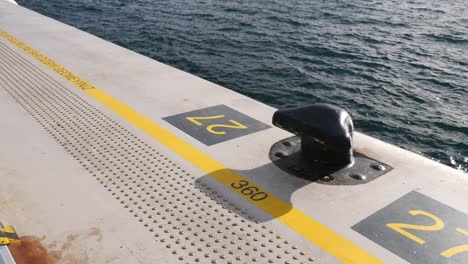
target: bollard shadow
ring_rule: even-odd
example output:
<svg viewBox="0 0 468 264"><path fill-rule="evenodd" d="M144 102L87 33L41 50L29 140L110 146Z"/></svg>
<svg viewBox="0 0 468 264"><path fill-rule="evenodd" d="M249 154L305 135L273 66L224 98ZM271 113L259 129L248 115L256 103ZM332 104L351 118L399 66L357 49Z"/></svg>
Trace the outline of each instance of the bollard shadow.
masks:
<svg viewBox="0 0 468 264"><path fill-rule="evenodd" d="M214 200L224 208L233 212L251 222L266 222L284 215L288 213L294 206L290 200L294 192L316 181L318 179L302 178L286 173L273 163L269 163L250 170L239 170L225 169L212 172L197 179L195 183L196 188ZM264 190L274 197L268 197L269 201L262 201L264 204L250 200L248 195L244 195L233 190L228 185L240 186L246 182L235 181L230 182L229 179L238 179L238 175L242 176L248 182L255 185ZM269 214L263 209L256 205L265 206L268 208Z"/></svg>

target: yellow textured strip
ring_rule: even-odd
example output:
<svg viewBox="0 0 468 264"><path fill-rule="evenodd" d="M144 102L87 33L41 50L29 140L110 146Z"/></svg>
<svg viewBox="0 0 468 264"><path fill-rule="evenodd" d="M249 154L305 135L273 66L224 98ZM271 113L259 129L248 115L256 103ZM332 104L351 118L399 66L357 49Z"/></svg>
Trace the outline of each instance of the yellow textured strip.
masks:
<svg viewBox="0 0 468 264"><path fill-rule="evenodd" d="M5 237L1 237L2 234L0 232L0 245L6 245L10 244L10 240L9 239Z"/></svg>
<svg viewBox="0 0 468 264"><path fill-rule="evenodd" d="M43 64L47 67L103 105L107 107L133 125L137 127L175 152L247 200L274 217L344 263L383 263L381 261L353 243L287 203L253 183L178 137L116 99L67 69L8 33L0 29L0 36L7 40L30 56ZM257 188L261 192L267 193L267 198L256 201L247 196L235 187L239 182Z"/></svg>
<svg viewBox="0 0 468 264"><path fill-rule="evenodd" d="M8 237L9 243L16 242L20 241L20 240L15 230L12 226L7 226L2 228L3 234ZM1 245L1 241L0 243Z"/></svg>

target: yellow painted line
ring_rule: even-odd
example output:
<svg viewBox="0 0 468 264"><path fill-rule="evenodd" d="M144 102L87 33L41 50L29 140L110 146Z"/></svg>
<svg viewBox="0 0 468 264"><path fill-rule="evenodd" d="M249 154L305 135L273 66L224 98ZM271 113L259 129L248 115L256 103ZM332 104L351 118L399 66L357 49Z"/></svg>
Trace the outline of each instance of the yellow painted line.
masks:
<svg viewBox="0 0 468 264"><path fill-rule="evenodd" d="M253 183L178 137L110 95L99 89L79 76L73 73L58 63L54 61L10 34L0 29L0 36L7 40L33 58L40 62L66 80L123 118L172 150L244 198L283 223L344 263L384 263L378 259L314 219ZM249 186L253 186L268 194L268 198L260 201L255 201L241 193L240 189L234 188L230 185L241 181L249 182Z"/></svg>

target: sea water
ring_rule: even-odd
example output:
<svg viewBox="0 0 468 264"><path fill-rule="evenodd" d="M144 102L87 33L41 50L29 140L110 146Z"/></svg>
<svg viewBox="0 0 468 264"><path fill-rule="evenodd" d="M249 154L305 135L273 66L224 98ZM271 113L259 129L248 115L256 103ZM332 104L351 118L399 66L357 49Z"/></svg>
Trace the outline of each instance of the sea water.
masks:
<svg viewBox="0 0 468 264"><path fill-rule="evenodd" d="M466 172L468 168L468 0L306 0L257 0L253 1L233 0L76 0L72 1L54 0L17 0L19 4L132 50L224 86L275 107L288 107L320 102L330 103L343 107L352 114L357 130Z"/></svg>

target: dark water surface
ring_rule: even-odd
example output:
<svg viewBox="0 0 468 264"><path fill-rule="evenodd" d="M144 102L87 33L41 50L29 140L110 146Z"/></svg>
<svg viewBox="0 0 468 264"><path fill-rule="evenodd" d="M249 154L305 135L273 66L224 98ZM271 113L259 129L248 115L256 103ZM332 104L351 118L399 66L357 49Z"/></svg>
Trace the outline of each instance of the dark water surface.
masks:
<svg viewBox="0 0 468 264"><path fill-rule="evenodd" d="M352 112L357 130L439 161L464 171L468 168L468 0L436 0L348 0L344 1L322 0L258 0L252 1L230 0L170 0L166 1L148 0L76 0L72 1L54 0L16 0L19 4L132 50L229 88L275 107L296 106L308 103L325 102L336 104Z"/></svg>

